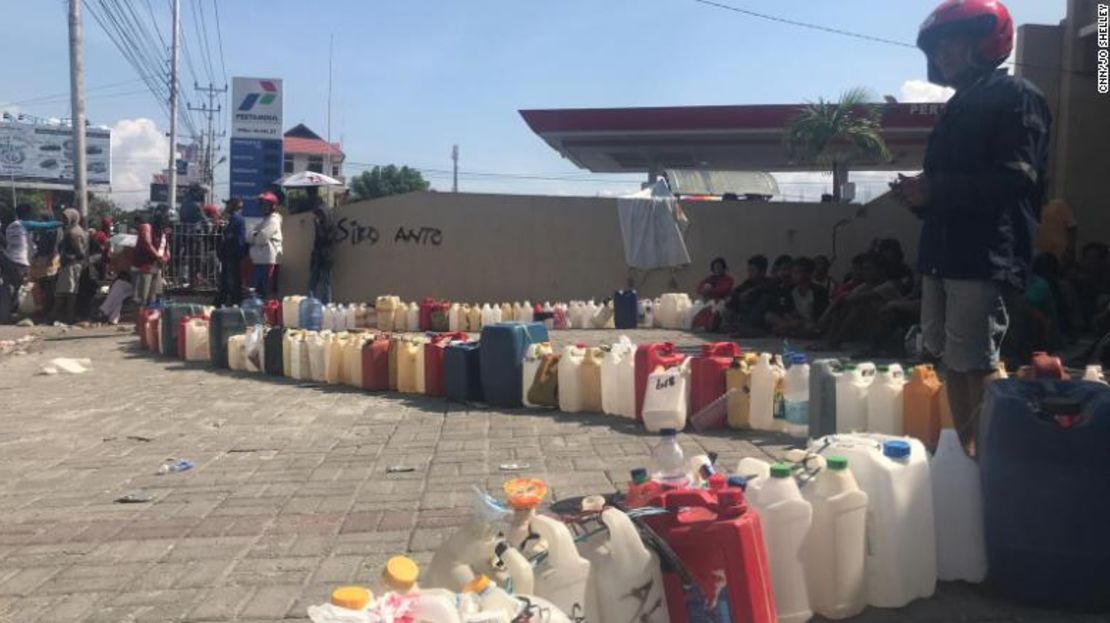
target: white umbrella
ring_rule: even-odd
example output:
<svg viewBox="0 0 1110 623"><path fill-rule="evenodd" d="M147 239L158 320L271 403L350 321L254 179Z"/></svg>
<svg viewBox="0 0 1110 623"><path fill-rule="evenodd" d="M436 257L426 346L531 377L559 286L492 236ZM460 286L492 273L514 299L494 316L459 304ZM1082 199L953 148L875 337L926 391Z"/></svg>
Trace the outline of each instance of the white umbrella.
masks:
<svg viewBox="0 0 1110 623"><path fill-rule="evenodd" d="M343 183L331 177L318 173L310 171L301 171L303 172L294 173L274 181L277 185L288 188L301 187L342 186Z"/></svg>

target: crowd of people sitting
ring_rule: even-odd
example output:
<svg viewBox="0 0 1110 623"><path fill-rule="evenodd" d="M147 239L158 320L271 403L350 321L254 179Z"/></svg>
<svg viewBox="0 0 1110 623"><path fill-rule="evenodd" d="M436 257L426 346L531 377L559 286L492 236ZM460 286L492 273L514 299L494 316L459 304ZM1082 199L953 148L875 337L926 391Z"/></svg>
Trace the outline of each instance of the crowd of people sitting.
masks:
<svg viewBox="0 0 1110 623"><path fill-rule="evenodd" d="M697 297L720 303L723 330L739 338L776 337L812 340L810 351L842 351L848 343L858 346L858 357L906 357L906 338L919 322L921 310L921 278L907 263L900 242L893 239L877 239L867 251L851 258L849 271L839 276L831 275L832 263L827 256L803 257L780 255L772 261L762 254L749 257L744 280L736 284L723 257L712 260L711 273L697 286ZM1075 261L1047 250L1037 253L1025 291L1011 298L1011 326L1003 350L1016 358L1036 350L1055 350L1066 347L1079 335L1092 332L1099 335L1110 332L1110 250L1105 243L1093 242L1084 246Z"/></svg>

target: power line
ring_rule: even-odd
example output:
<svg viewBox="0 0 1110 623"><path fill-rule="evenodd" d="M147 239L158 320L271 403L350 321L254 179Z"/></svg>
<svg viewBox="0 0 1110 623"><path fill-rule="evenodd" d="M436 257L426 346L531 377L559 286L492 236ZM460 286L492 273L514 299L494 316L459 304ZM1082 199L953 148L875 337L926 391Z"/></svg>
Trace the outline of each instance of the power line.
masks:
<svg viewBox="0 0 1110 623"><path fill-rule="evenodd" d="M212 1L218 42L218 47L220 59L220 64L225 87L227 84L227 76L222 39L222 32L218 7L218 2L215 0Z"/></svg>
<svg viewBox="0 0 1110 623"><path fill-rule="evenodd" d="M745 9L713 0L691 0L696 3L753 17L773 22L857 39L871 42L884 44L907 49L919 49L916 44L846 30L782 17ZM1052 67L1028 63L1019 63L1015 61L1006 61L1001 66L1020 67L1080 75L1085 73L1060 67Z"/></svg>
<svg viewBox="0 0 1110 623"><path fill-rule="evenodd" d="M212 63L207 35L207 30L204 22L202 8L198 10L198 6L202 6L199 0L193 0L190 4L190 9L193 16L193 21L194 33L200 50L201 60L203 61L209 83L214 82L215 77ZM202 37L202 28L204 33Z"/></svg>
<svg viewBox="0 0 1110 623"><path fill-rule="evenodd" d="M28 104L38 103L42 100L53 100L61 98L69 99L69 91L52 94L33 97L4 103L0 103L0 107L13 106ZM86 93L96 91L112 88L120 86L133 84L141 82L141 79L127 80L104 84L99 86L86 88Z"/></svg>

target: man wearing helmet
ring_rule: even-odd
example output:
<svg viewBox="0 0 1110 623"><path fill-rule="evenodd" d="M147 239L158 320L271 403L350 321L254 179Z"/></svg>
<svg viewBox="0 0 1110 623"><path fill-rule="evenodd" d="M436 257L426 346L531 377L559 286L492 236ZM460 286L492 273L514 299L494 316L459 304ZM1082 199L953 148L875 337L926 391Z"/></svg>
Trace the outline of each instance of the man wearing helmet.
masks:
<svg viewBox="0 0 1110 623"><path fill-rule="evenodd" d="M899 179L892 188L923 221L918 267L923 276L922 323L927 350L945 361L949 404L957 432L969 455L974 455L978 412L988 379L998 364L1000 345L1010 321L1005 300L1022 291L1030 269L1047 165L1051 117L1045 98L1033 85L998 68L1013 50L1013 24L1006 6L996 0L946 0L926 19L919 32L918 45L927 56L929 81L956 89L930 137L921 177Z"/></svg>

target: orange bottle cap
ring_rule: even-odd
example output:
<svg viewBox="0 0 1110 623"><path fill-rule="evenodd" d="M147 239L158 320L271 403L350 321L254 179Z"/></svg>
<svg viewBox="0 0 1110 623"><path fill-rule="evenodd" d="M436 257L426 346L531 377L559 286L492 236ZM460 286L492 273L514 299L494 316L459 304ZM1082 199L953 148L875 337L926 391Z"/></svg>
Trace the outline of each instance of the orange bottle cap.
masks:
<svg viewBox="0 0 1110 623"><path fill-rule="evenodd" d="M403 556L395 556L388 560L383 571L382 580L391 587L399 591L404 592L410 590L416 583L419 573L419 566L410 558Z"/></svg>
<svg viewBox="0 0 1110 623"><path fill-rule="evenodd" d="M464 589L464 592L473 593L480 593L491 587L491 581L486 575L479 575L467 584Z"/></svg>
<svg viewBox="0 0 1110 623"><path fill-rule="evenodd" d="M330 600L333 605L351 610L363 610L370 602L373 596L371 591L363 587L355 586L344 586L338 588L333 591Z"/></svg>
<svg viewBox="0 0 1110 623"><path fill-rule="evenodd" d="M539 479L516 478L506 482L503 487L510 507L516 510L529 510L537 508L546 496L548 491L546 483Z"/></svg>

